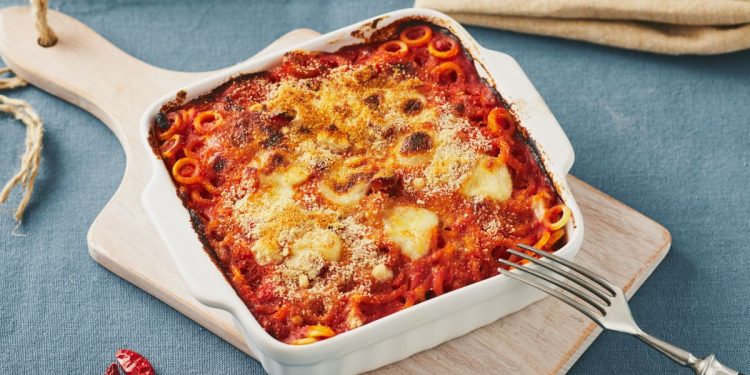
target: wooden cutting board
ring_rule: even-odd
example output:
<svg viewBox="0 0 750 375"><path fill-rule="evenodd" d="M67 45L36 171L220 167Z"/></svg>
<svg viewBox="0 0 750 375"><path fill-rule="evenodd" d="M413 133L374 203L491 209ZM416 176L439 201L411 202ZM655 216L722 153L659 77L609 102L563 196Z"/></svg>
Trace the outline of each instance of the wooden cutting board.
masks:
<svg viewBox="0 0 750 375"><path fill-rule="evenodd" d="M85 25L61 13L50 11L49 23L59 37L58 45L44 49L35 42L37 37L28 7L0 9L0 53L7 64L20 76L40 88L64 99L92 113L111 129L122 144L127 160L124 176L120 187L92 225L88 234L90 256L101 265L161 300L252 356L228 313L205 307L191 297L174 267L164 245L148 219L140 203L141 193L150 175L150 155L143 149L138 132L139 118L147 106L165 93L175 92L186 84L209 74L174 72L151 66L124 53ZM582 315L552 298L545 299L474 332L376 371L380 373L432 374L438 366L441 373L470 373L557 374L566 372L600 332L598 327ZM572 176L568 180L586 221L586 235L577 261L602 273L632 296L668 252L671 241L670 233L659 224ZM317 35L316 31L299 29L288 33L258 54L291 45Z"/></svg>

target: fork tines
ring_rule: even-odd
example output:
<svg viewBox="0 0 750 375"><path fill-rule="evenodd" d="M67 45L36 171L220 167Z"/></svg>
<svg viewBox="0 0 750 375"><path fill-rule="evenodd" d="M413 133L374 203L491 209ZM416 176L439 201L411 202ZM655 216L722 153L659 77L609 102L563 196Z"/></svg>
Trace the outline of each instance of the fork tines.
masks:
<svg viewBox="0 0 750 375"><path fill-rule="evenodd" d="M514 263L504 259L497 259L501 263L512 268L508 270L498 269L501 273L541 290L557 298L580 311L598 323L606 315L607 309L612 303L612 299L616 296L618 288L600 276L590 270L558 256L523 244L517 244L518 247L532 253L545 257L545 261L509 248L508 252L551 272L542 272L539 268L535 269L519 263ZM569 293L578 299L572 298L567 294L546 285L540 279ZM514 268L529 275L524 275L512 271ZM569 281L564 283L561 279ZM567 270L559 266L565 266Z"/></svg>

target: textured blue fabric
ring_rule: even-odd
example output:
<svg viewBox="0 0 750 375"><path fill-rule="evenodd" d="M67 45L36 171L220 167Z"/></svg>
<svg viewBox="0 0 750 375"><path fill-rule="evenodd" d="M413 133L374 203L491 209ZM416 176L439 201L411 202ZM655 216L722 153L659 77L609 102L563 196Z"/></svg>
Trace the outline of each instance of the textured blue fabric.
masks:
<svg viewBox="0 0 750 375"><path fill-rule="evenodd" d="M667 226L675 238L670 254L632 300L632 308L643 328L702 355L715 351L724 362L750 372L750 191L750 51L713 57L669 57L478 28L468 28L481 44L513 55L537 87L564 128L576 149L575 175ZM46 121L43 161L36 191L19 237L10 234L15 224L10 216L20 194L0 212L0 374L39 374L46 373L101 374L118 347L131 347L151 358L160 374L262 374L259 364L164 304L97 265L87 254L86 234L89 225L117 188L124 168L124 156L114 136L99 121L83 111L32 87L9 92L32 103ZM176 70L200 71L218 68L240 61L293 27L305 27L328 31L386 11L411 6L410 0L308 2L279 0L268 3L184 1L175 2L51 0L52 7L78 18L129 53L152 64ZM570 372L574 374L632 373L649 374L677 373L680 368L631 337L603 333ZM23 147L23 127L7 116L0 116L0 181L12 175ZM0 0L0 6L23 4L23 0Z"/></svg>

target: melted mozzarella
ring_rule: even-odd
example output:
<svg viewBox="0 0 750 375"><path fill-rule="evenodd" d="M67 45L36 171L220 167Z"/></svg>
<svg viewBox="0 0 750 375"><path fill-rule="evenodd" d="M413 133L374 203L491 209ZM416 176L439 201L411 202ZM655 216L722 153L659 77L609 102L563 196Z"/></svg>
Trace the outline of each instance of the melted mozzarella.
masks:
<svg viewBox="0 0 750 375"><path fill-rule="evenodd" d="M346 207L356 205L365 196L369 189L369 183L361 180L362 173L371 173L372 166L368 164L366 157L360 156L354 156L348 158L341 164L328 171L324 179L318 183L317 188L323 197L329 201L341 207Z"/></svg>
<svg viewBox="0 0 750 375"><path fill-rule="evenodd" d="M326 229L315 229L305 234L291 246L291 251L292 255L301 254L305 252L317 252L324 260L334 262L339 260L342 248L342 241L333 231Z"/></svg>
<svg viewBox="0 0 750 375"><path fill-rule="evenodd" d="M371 274L377 281L382 282L387 281L393 278L393 273L388 267L381 263L373 267Z"/></svg>
<svg viewBox="0 0 750 375"><path fill-rule="evenodd" d="M542 193L539 193L532 197L531 202L531 207L536 217L539 221L543 220L546 210L545 200L542 195Z"/></svg>
<svg viewBox="0 0 750 375"><path fill-rule="evenodd" d="M408 167L414 167L418 166L423 165L430 161L431 155L428 153L405 155L398 153L397 156L397 160L400 165Z"/></svg>
<svg viewBox="0 0 750 375"><path fill-rule="evenodd" d="M499 202L503 202L509 199L513 190L511 177L506 165L502 163L496 158L485 156L480 159L469 177L462 187L461 192L468 197L477 198L489 198Z"/></svg>
<svg viewBox="0 0 750 375"><path fill-rule="evenodd" d="M269 185L277 187L283 186L286 187L292 187L305 181L310 176L310 171L299 165L293 165L282 171L275 172L270 175L261 175L260 178L261 184L265 185Z"/></svg>
<svg viewBox="0 0 750 375"><path fill-rule="evenodd" d="M283 257L281 253L278 245L275 240L272 240L264 237L257 240L253 245L251 249L257 263L262 266L272 263L277 263L282 260Z"/></svg>
<svg viewBox="0 0 750 375"><path fill-rule="evenodd" d="M403 206L392 208L383 221L384 227L384 231L386 238L400 247L401 253L413 260L418 259L426 254L429 250L436 236L438 222L438 218L436 214L426 209L422 208Z"/></svg>
<svg viewBox="0 0 750 375"><path fill-rule="evenodd" d="M355 185L345 192L337 192L326 183L321 181L318 185L317 188L323 197L336 205L345 207L357 204L366 194L369 188L369 184L364 182Z"/></svg>
<svg viewBox="0 0 750 375"><path fill-rule="evenodd" d="M346 151L350 146L350 142L348 140L346 135L339 132L332 131L326 130L322 130L316 134L316 143L326 148L335 153L342 153Z"/></svg>
<svg viewBox="0 0 750 375"><path fill-rule="evenodd" d="M310 176L311 172L304 164L296 162L289 166L280 166L276 168L269 174L258 173L261 185L277 187L282 186L292 187L305 181ZM262 152L250 162L250 166L259 170L270 167L274 162L274 158L280 157L278 153L274 152ZM284 162L288 162L288 157L280 156Z"/></svg>
<svg viewBox="0 0 750 375"><path fill-rule="evenodd" d="M363 325L364 323L357 310L353 308L350 308L349 313L348 311L346 322L349 329L353 329Z"/></svg>

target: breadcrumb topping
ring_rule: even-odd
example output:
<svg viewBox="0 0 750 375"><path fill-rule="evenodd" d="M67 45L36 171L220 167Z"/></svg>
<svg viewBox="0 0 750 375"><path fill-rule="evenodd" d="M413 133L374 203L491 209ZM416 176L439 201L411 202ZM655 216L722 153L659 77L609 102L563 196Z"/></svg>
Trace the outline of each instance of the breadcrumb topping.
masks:
<svg viewBox="0 0 750 375"><path fill-rule="evenodd" d="M419 192L423 198L415 199L414 204L424 207L429 196L456 193L481 155L491 149L491 142L465 119L456 115L439 97L427 97L428 86L418 78L398 71L379 73L370 65L354 67L346 65L329 71L325 75L309 79L285 79L270 86L266 99L250 106L249 110L260 112L269 117L283 115L291 118L290 124L284 127L279 166L266 173L268 161L280 156L261 154L252 163L258 170L260 185L257 190L238 199L233 205L233 214L250 239L277 243L281 255L269 280L275 293L287 299L320 299L328 310L339 296L369 295L371 284L394 277L384 264L385 258L378 253L378 243L384 241L382 227L371 226L360 204L367 190L393 187L398 180L406 191ZM331 231L343 244L340 260L325 260L325 244L317 251L293 252L294 244L306 234L320 230ZM404 147L403 140L411 136L408 146ZM314 174L319 182L309 182Z"/></svg>

